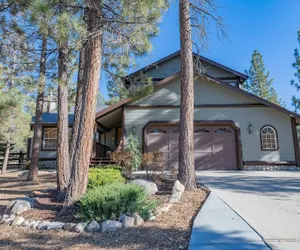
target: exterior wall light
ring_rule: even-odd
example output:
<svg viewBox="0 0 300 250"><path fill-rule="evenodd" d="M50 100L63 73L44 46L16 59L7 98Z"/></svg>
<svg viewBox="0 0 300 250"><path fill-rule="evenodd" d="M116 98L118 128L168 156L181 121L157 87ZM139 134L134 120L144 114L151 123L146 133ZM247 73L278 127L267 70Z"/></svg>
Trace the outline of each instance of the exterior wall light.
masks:
<svg viewBox="0 0 300 250"><path fill-rule="evenodd" d="M134 124L132 127L132 134L135 135L136 135L136 126Z"/></svg>
<svg viewBox="0 0 300 250"><path fill-rule="evenodd" d="M252 124L250 124L248 128L249 135L250 134L252 134L253 128Z"/></svg>

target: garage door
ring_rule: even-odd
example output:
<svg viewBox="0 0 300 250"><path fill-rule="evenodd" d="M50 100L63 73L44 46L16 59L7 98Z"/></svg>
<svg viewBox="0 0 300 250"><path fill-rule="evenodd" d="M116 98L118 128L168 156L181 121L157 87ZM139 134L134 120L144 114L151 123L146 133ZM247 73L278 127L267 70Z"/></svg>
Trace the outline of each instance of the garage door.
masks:
<svg viewBox="0 0 300 250"><path fill-rule="evenodd" d="M237 169L236 145L235 130L230 126L194 126L194 140L195 162L195 168L198 170L210 170L217 169L221 170L230 169ZM169 167L173 166L178 167L178 154L179 132L179 126L152 126L146 130L146 152L159 151L163 152L165 161L165 166Z"/></svg>

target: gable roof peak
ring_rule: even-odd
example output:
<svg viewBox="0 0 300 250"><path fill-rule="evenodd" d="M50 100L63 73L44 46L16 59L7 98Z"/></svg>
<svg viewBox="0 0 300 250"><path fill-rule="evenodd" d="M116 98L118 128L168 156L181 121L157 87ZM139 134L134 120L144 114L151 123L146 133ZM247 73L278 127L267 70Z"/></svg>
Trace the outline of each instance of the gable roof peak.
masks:
<svg viewBox="0 0 300 250"><path fill-rule="evenodd" d="M239 77L242 81L242 82L248 79L248 76L244 74L226 66L210 59L201 55L197 53L193 52L193 56L196 57L201 58L199 59L214 66L220 68L233 74ZM150 69L154 67L156 67L160 64L165 62L180 55L180 50L177 51L152 63L130 74L126 77L132 76L136 74Z"/></svg>

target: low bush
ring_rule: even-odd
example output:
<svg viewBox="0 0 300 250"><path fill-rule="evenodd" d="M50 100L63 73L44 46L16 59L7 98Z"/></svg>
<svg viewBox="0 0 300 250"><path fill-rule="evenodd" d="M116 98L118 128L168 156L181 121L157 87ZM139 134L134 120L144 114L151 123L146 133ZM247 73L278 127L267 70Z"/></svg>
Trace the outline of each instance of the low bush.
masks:
<svg viewBox="0 0 300 250"><path fill-rule="evenodd" d="M149 200L143 188L139 186L132 184L122 184L116 183L114 184L106 185L97 187L93 189L88 190L86 194L80 199L79 204L79 209L78 216L81 220L88 221L94 220L99 221L108 220L106 219L118 220L119 217L124 214L130 215L131 214L137 212L145 219L147 219L151 210L155 208L158 205L157 202Z"/></svg>
<svg viewBox="0 0 300 250"><path fill-rule="evenodd" d="M147 177L153 181L157 182L158 181L162 180L164 176L164 160L163 153L159 151L156 151L152 152L144 153L142 156L142 160L143 166L146 171Z"/></svg>
<svg viewBox="0 0 300 250"><path fill-rule="evenodd" d="M122 171L121 167L115 166L101 166L103 167L91 168L89 169L88 184L88 188L91 189L100 186L108 184L117 183L125 183L125 179L122 175Z"/></svg>

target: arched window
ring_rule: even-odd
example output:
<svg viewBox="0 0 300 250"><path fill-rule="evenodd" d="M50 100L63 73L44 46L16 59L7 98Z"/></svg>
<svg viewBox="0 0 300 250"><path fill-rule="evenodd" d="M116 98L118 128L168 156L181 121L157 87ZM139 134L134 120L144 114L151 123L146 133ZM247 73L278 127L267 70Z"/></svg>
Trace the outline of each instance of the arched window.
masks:
<svg viewBox="0 0 300 250"><path fill-rule="evenodd" d="M267 125L263 127L262 128L260 133L261 141L261 146L262 150L267 150L265 151L272 150L277 150L278 148L278 141L276 129L274 127Z"/></svg>

